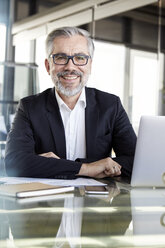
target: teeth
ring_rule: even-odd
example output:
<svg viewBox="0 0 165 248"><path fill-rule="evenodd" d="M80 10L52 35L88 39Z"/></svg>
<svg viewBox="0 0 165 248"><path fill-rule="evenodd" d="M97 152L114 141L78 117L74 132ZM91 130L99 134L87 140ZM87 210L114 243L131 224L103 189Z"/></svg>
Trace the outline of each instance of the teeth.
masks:
<svg viewBox="0 0 165 248"><path fill-rule="evenodd" d="M77 78L77 76L71 76L73 77L69 76L70 77L65 76L64 78L68 80L72 80Z"/></svg>

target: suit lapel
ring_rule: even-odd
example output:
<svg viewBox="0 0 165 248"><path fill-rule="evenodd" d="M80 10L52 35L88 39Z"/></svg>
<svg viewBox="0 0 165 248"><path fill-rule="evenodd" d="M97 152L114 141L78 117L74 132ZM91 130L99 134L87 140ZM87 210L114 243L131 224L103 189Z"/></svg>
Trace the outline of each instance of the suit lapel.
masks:
<svg viewBox="0 0 165 248"><path fill-rule="evenodd" d="M51 130L52 134L54 138L57 155L62 158L66 158L66 149L65 134L62 120L57 101L54 93L55 89L53 88L52 88L49 95L48 94L47 103L47 116Z"/></svg>
<svg viewBox="0 0 165 248"><path fill-rule="evenodd" d="M97 127L98 123L99 113L96 100L95 98L95 94L94 90L86 88L86 98L87 106L85 112L85 116L86 134L86 150L87 158L94 158L96 153L97 152L95 148L97 132Z"/></svg>

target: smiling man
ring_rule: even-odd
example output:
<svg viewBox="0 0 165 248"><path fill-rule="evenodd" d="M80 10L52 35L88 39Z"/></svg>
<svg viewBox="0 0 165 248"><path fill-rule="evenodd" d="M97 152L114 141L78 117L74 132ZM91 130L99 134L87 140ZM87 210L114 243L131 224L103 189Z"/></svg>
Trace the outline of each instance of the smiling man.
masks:
<svg viewBox="0 0 165 248"><path fill-rule="evenodd" d="M47 57L45 60L45 67L53 82L55 87L47 90L37 95L27 97L20 100L12 127L7 140L5 163L6 167L6 171L9 176L19 176L68 179L80 176L87 176L97 178L111 177L122 175L130 176L132 171L133 160L135 148L136 137L125 111L118 97L86 86L91 71L92 61L94 50L94 44L87 31L74 27L65 27L53 31L47 36L46 45ZM112 149L113 149L117 157L111 158Z"/></svg>

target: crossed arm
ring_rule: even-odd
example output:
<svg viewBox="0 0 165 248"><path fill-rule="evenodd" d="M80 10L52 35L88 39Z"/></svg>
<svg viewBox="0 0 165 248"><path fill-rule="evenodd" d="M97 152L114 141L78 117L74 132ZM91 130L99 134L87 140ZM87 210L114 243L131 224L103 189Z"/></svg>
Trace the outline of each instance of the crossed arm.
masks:
<svg viewBox="0 0 165 248"><path fill-rule="evenodd" d="M107 158L99 160L95 162L89 163L83 163L79 171L78 175L81 176L87 176L96 178L100 178L118 176L121 174L121 166L116 162L109 157L107 157ZM41 154L39 155L45 157L49 158L53 158L60 159L57 155L52 152L50 152Z"/></svg>

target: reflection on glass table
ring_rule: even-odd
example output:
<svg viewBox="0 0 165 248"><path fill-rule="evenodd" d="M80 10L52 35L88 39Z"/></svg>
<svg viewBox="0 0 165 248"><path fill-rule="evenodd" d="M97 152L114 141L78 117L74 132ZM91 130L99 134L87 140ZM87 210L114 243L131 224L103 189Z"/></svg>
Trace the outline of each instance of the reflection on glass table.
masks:
<svg viewBox="0 0 165 248"><path fill-rule="evenodd" d="M73 248L90 247L110 247L115 248L124 247L128 248L137 247L154 248L161 247L165 247L165 189L144 189L130 188L130 185L119 183L108 179L109 187L108 185L109 195L93 195L85 194L84 188L78 188L72 193L68 193L41 198L25 199L18 201L13 198L0 197L0 247L3 248L11 247L22 248L32 247L41 248L69 247Z"/></svg>
<svg viewBox="0 0 165 248"><path fill-rule="evenodd" d="M39 199L38 201L18 201L13 198L1 198L0 213L0 220L1 226L0 235L3 231L3 236L1 236L0 247L7 247L7 243L12 245L12 247L92 247L96 247L100 244L105 244L111 240L111 237L116 236L124 235L128 227L131 220L131 212L129 198L129 193L126 198L125 192L121 194L119 189L114 187L109 187L109 196L86 196L82 189L77 189L73 194L71 193L50 197L46 200ZM3 230L7 230L4 233Z"/></svg>
<svg viewBox="0 0 165 248"><path fill-rule="evenodd" d="M72 198L66 198L64 202L64 209L67 209L71 211L69 211L63 212L60 225L55 239L55 243L54 247L65 247L66 244L68 244L68 247L73 247L71 248L78 247L76 248L81 247L80 244L76 244L75 239L77 240L81 236L82 218L82 210L84 202L84 199L81 197L76 197ZM78 210L79 208L79 212Z"/></svg>
<svg viewBox="0 0 165 248"><path fill-rule="evenodd" d="M133 231L134 235L157 235L155 234L161 235L165 235L165 189L162 188L158 189L146 189L142 188L144 189L132 189L131 192L131 201L132 213L133 227Z"/></svg>

